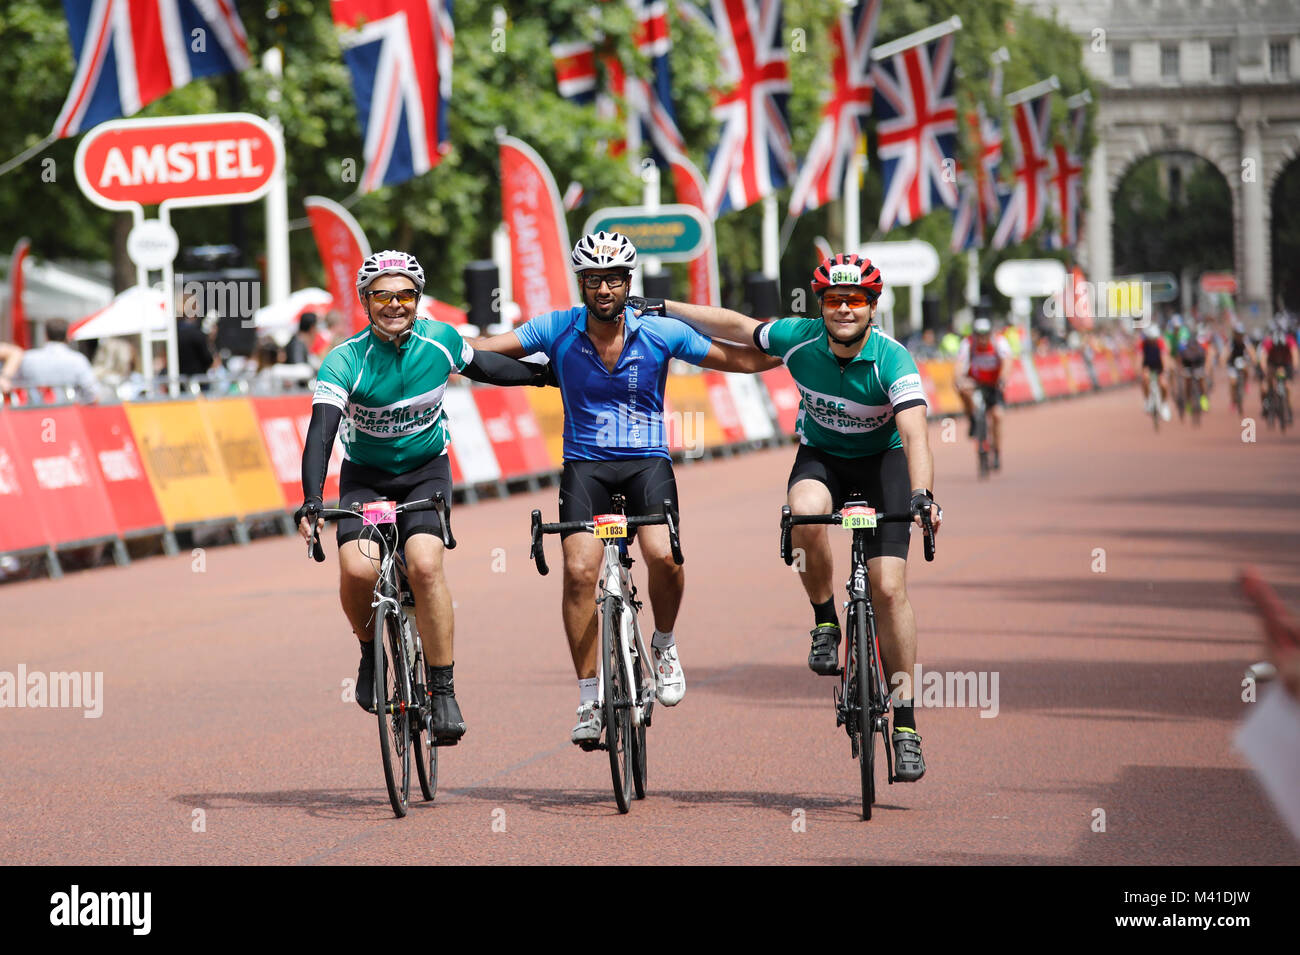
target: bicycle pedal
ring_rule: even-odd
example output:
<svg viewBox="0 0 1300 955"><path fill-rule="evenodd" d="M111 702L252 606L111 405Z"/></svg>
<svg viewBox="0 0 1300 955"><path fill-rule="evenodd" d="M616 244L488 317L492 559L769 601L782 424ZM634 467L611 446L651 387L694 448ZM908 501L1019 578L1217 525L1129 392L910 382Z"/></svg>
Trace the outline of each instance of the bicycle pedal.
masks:
<svg viewBox="0 0 1300 955"><path fill-rule="evenodd" d="M590 752L605 748L603 744L597 741L589 740L584 740L577 743L578 747L585 752Z"/></svg>

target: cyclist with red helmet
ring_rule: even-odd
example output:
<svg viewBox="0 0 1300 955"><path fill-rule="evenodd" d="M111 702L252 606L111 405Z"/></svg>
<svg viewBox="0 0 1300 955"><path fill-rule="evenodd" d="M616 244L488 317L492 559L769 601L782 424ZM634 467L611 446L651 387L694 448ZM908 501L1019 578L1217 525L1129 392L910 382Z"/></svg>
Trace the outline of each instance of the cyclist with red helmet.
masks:
<svg viewBox="0 0 1300 955"><path fill-rule="evenodd" d="M958 392L970 421L970 435L974 437L975 427L973 396L975 389L979 387L988 412L990 441L993 453L991 465L993 470L1000 470L1000 443L1002 419L1002 407L1005 403L1003 384L1013 356L1009 345L1001 335L994 336L990 319L980 317L974 321L971 334L962 341L957 358L955 373L958 381Z"/></svg>
<svg viewBox="0 0 1300 955"><path fill-rule="evenodd" d="M801 442L787 484L787 500L794 514L825 514L859 491L880 511L912 510L918 526L927 512L936 531L943 516L933 497L933 461L928 441L925 397L917 365L904 347L873 324L883 281L880 271L865 257L841 253L822 262L813 274L812 288L820 303L820 318L785 318L763 323L733 311L672 301L665 307L706 334L734 341L753 341L762 352L782 359L803 396L797 426ZM916 626L905 579L909 524L884 524L870 543L868 570L879 626L881 649L897 698L892 738L897 779L918 781L926 771L913 709L912 675L916 660ZM800 577L815 614L809 668L824 676L837 674L840 630L833 594L832 555L826 525L801 525L792 529L792 543L806 554Z"/></svg>

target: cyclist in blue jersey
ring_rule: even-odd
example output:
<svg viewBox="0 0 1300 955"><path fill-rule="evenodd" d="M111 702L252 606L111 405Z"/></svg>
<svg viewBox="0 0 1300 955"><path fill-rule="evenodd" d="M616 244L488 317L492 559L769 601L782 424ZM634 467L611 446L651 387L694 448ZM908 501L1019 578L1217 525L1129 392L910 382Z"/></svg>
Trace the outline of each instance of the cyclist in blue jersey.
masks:
<svg viewBox="0 0 1300 955"><path fill-rule="evenodd" d="M665 431L663 405L669 362L673 357L711 369L753 372L780 363L751 347L716 343L677 320L653 314L637 315L627 304L630 278L637 261L636 247L622 234L600 232L580 238L573 250L570 263L582 286L583 306L538 315L516 329L476 343L476 348L516 357L544 351L558 380L565 411L563 468L560 491L560 522L584 520L609 511L612 494L624 494L628 516L659 514L666 499L677 519L677 492ZM602 558L602 544L590 532L563 533L564 569L563 618L579 686L578 721L570 736L574 744L598 740L603 726L597 696L597 621L593 597ZM666 706L676 705L683 697L686 684L673 632L684 589L684 570L673 561L666 526L648 526L636 532L647 568L655 627L652 650L657 699Z"/></svg>

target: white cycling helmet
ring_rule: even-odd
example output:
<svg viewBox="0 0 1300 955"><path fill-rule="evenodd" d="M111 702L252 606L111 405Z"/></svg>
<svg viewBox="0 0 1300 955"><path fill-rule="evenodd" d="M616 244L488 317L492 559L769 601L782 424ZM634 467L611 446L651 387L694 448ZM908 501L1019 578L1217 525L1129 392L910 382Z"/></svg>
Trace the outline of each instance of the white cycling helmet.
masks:
<svg viewBox="0 0 1300 955"><path fill-rule="evenodd" d="M600 231L594 234L585 235L575 244L571 256L572 271L578 273L592 269L625 268L632 271L637 265L637 250L629 239L620 233Z"/></svg>
<svg viewBox="0 0 1300 955"><path fill-rule="evenodd" d="M973 324L973 334L990 334L992 331L992 325L989 319L981 317L976 319Z"/></svg>
<svg viewBox="0 0 1300 955"><path fill-rule="evenodd" d="M394 250L385 250L374 253L365 259L358 271L356 279L356 290L362 305L366 305L364 295L365 291L376 278L388 274L398 274L407 276L415 285L417 292L422 293L425 285L424 272L417 259L408 253Z"/></svg>

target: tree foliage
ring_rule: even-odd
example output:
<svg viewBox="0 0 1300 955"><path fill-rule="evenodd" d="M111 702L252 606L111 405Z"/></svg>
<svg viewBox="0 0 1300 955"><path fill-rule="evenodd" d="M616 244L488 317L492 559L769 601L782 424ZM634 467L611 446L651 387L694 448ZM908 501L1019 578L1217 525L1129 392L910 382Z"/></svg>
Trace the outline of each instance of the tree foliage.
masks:
<svg viewBox="0 0 1300 955"><path fill-rule="evenodd" d="M255 62L273 45L283 50L284 75L277 85L258 67L234 77L202 78L146 107L143 116L239 109L280 119L285 131L290 215L301 216L303 198L315 193L348 203L373 245L409 248L426 264L432 294L463 305L460 273L467 261L490 256L490 234L500 219L499 173L495 130L500 127L530 143L550 166L562 191L571 179L583 184L587 202L567 217L572 235L595 207L638 203L643 188L628 157L612 157L600 144L619 137L619 125L557 96L549 43L566 36L607 44L634 71L649 76L649 62L634 49L632 16L624 3L558 0L546 3L457 0L449 152L434 170L418 179L356 198L356 182L364 165L356 106L328 4L319 0L242 0L239 4ZM1066 95L1088 87L1078 38L1010 0L891 0L883 6L876 42L884 43L959 13L964 23L956 38L959 97L975 96L1006 121L1005 109L988 101L989 54L1000 45L1011 49L1004 87L1009 91L1056 73ZM74 63L60 6L39 0L9 0L0 27L0 79L10 92L10 108L0 115L0 151L6 159L40 139L51 128L71 81ZM0 180L0 220L7 235L30 234L36 254L46 257L109 259L114 249L113 218L81 197L71 172L76 139L62 141ZM838 7L823 0L786 0L784 30L793 88L789 103L793 144L800 160L811 141L830 82L831 30ZM691 159L704 171L717 132L710 93L723 82L713 35L685 17L671 16L674 105ZM262 204L231 210L180 210L172 217L184 246L246 236L250 260L260 258L264 246ZM740 302L743 275L761 266L761 206L722 216L716 225L727 301ZM835 204L800 217L782 259L782 288L804 288L813 262L812 238L821 234L838 241L842 210ZM921 237L937 246L944 266L936 288L955 288L962 265L948 250L950 213L940 210L887 238ZM324 279L309 230L300 219L290 238L295 287ZM870 239L883 194L871 134L870 166L861 195L863 228ZM1026 255L1027 248L981 257L986 281L1001 257ZM55 181L41 181L46 159L54 161ZM1056 97L1057 119L1064 121L1063 97Z"/></svg>

